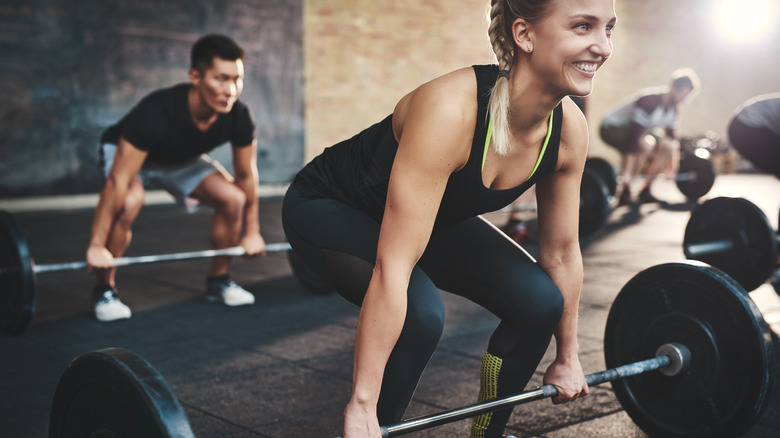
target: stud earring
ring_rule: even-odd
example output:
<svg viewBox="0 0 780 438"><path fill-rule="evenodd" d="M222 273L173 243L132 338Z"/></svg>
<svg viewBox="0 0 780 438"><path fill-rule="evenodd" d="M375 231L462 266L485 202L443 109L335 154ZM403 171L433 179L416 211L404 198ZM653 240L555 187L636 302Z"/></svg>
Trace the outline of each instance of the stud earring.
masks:
<svg viewBox="0 0 780 438"><path fill-rule="evenodd" d="M532 51L532 46L529 44L528 43L526 47L528 52L531 53Z"/></svg>

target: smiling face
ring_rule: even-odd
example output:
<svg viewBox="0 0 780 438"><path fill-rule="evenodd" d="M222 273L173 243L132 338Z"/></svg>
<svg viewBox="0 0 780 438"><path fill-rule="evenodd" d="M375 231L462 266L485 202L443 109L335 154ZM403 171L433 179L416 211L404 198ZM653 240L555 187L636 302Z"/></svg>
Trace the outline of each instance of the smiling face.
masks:
<svg viewBox="0 0 780 438"><path fill-rule="evenodd" d="M190 79L202 105L215 112L223 114L229 113L243 90L244 69L242 60L238 59L231 61L214 57L211 67L202 72L194 69L190 70Z"/></svg>
<svg viewBox="0 0 780 438"><path fill-rule="evenodd" d="M539 77L544 78L551 93L563 95L584 96L590 94L593 88L593 79L598 69L612 53L611 33L616 21L614 6L614 0L558 0L552 9L545 17L534 23L529 24L526 39L533 49L529 62Z"/></svg>

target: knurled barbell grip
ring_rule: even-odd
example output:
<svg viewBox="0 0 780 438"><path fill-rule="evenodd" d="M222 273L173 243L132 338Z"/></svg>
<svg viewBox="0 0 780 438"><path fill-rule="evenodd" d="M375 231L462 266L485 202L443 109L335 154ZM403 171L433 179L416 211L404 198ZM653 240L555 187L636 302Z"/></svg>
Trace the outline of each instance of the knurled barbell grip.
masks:
<svg viewBox="0 0 780 438"><path fill-rule="evenodd" d="M701 256L726 252L734 247L734 242L726 240L720 240L722 241L717 241L694 243L689 244L684 247L684 253L686 258L697 259Z"/></svg>
<svg viewBox="0 0 780 438"><path fill-rule="evenodd" d="M222 256L241 256L245 254L244 248L239 246L229 248L175 253L129 257L122 257L114 259L114 267L125 266L136 264L204 258L208 258ZM33 273L52 272L74 270L81 270L87 268L87 263L82 261L64 263L33 265ZM286 242L273 243L265 245L267 253L290 250L290 245Z"/></svg>
<svg viewBox="0 0 780 438"><path fill-rule="evenodd" d="M468 418L521 404L556 396L558 392L554 385L544 385L542 387L505 398L487 401L460 408L451 409L443 412L405 421L399 424L381 427L382 438L387 438L402 435ZM664 344L657 349L656 357L625 365L585 376L589 386L594 386L599 384L656 370L665 370L667 375L674 375L687 368L690 361L690 350L682 344Z"/></svg>

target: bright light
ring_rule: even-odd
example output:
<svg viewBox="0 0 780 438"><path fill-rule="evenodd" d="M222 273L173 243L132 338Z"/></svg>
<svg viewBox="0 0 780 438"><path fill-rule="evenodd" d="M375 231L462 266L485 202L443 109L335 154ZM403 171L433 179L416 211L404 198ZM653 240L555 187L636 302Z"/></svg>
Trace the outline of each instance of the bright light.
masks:
<svg viewBox="0 0 780 438"><path fill-rule="evenodd" d="M720 0L718 8L718 22L721 29L730 36L740 39L749 39L757 36L767 29L773 17L773 0Z"/></svg>

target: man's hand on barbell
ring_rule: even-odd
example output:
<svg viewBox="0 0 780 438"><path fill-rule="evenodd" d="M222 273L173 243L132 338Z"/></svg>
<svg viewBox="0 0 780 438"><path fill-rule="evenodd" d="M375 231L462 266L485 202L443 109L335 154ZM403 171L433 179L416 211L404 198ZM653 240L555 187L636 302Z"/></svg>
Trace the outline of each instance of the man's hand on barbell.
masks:
<svg viewBox="0 0 780 438"><path fill-rule="evenodd" d="M114 258L110 251L106 247L98 246L91 246L87 248L86 261L88 265L88 269L91 273L101 269L109 269L114 267Z"/></svg>
<svg viewBox="0 0 780 438"><path fill-rule="evenodd" d="M252 257L255 256L262 256L266 255L266 243L261 234L257 233L253 233L244 236L239 243L239 246L243 247L246 252L246 256Z"/></svg>

